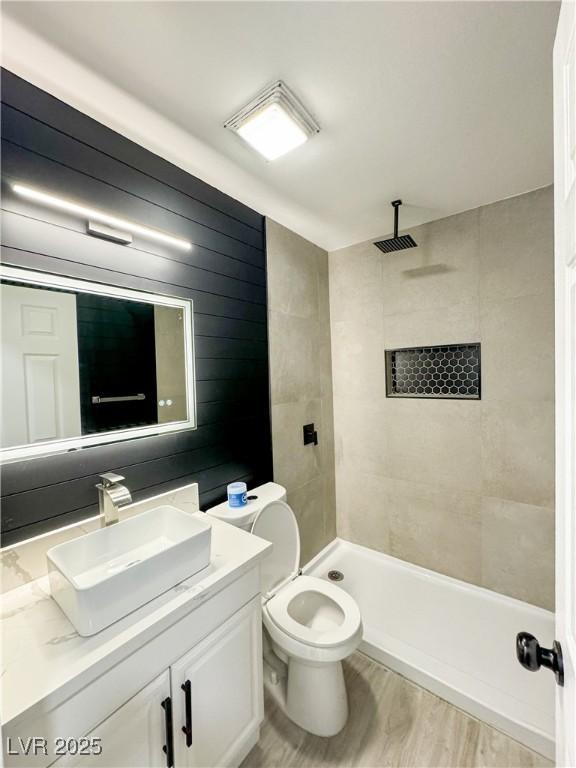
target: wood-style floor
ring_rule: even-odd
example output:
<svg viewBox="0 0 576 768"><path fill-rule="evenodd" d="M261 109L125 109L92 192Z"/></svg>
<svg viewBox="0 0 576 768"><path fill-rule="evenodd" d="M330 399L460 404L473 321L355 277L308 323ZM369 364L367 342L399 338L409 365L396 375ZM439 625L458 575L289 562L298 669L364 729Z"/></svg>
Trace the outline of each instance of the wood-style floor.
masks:
<svg viewBox="0 0 576 768"><path fill-rule="evenodd" d="M242 764L242 768L319 768L323 766L347 768L421 768L444 768L495 767L514 768L553 765L548 760L395 673L357 652L344 663L350 710L348 723L341 733L330 739L313 736L292 723L279 709L270 697L266 697L266 717L259 742Z"/></svg>

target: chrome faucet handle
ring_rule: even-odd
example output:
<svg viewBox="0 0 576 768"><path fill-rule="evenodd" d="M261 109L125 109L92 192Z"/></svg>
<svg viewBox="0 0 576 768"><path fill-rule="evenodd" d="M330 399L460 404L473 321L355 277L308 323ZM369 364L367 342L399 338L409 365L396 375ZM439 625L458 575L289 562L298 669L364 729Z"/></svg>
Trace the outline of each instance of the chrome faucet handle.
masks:
<svg viewBox="0 0 576 768"><path fill-rule="evenodd" d="M121 482L126 479L124 477L112 472L107 472L109 473L104 473L98 476L102 479L102 486L107 489L115 484Z"/></svg>

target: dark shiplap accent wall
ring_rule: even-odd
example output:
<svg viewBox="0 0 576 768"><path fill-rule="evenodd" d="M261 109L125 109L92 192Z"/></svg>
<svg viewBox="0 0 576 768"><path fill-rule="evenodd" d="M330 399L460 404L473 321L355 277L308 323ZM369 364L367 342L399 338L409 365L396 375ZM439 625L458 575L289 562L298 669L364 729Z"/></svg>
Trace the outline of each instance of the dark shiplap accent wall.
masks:
<svg viewBox="0 0 576 768"><path fill-rule="evenodd" d="M78 352L81 422L84 434L155 424L158 422L155 320L155 309L153 305L110 297L78 292L76 298ZM102 404L93 404L92 397L99 394L105 397L142 393L146 399Z"/></svg>
<svg viewBox="0 0 576 768"><path fill-rule="evenodd" d="M124 475L135 500L190 482L199 482L202 507L224 499L226 483L242 478L252 485L272 480L268 369L265 226L261 215L7 71L2 71L2 252L4 263L194 300L198 430L117 443L2 466L2 524L3 546L95 513L97 474L114 469ZM8 184L16 180L86 202L192 241L193 251L186 253L139 239L130 248L94 239L84 233L85 222L15 197Z"/></svg>

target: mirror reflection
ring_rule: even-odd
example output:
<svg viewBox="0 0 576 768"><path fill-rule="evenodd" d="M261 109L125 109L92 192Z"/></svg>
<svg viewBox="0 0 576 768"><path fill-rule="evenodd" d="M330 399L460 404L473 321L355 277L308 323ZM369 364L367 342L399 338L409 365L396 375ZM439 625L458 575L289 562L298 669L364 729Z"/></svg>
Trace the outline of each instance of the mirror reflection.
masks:
<svg viewBox="0 0 576 768"><path fill-rule="evenodd" d="M3 449L40 443L183 423L193 427L187 382L191 377L189 354L191 339L191 314L182 300L174 299L172 305L163 297L159 303L152 294L145 301L125 295L107 295L95 292L94 283L89 290L51 285L37 285L2 276L0 288L2 322L1 343L2 384L1 403L1 440Z"/></svg>

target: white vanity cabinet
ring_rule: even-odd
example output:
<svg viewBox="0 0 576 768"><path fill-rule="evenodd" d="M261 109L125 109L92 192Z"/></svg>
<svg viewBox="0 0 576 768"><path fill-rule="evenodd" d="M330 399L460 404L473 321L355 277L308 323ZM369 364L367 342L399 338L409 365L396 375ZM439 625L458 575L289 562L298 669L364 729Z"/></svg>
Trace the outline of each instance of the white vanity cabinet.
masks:
<svg viewBox="0 0 576 768"><path fill-rule="evenodd" d="M251 747L263 716L262 683L261 623L259 599L245 606L87 734L79 746L88 754L63 756L52 765L60 768L203 768L238 765Z"/></svg>
<svg viewBox="0 0 576 768"><path fill-rule="evenodd" d="M4 768L185 768L236 768L257 742L263 711L260 562L271 548L269 543L215 520L213 524L213 553L210 567L101 632L89 637L79 637L40 581L4 600L8 618L1 623L5 668L0 685L3 726Z"/></svg>
<svg viewBox="0 0 576 768"><path fill-rule="evenodd" d="M174 765L180 767L200 768L235 765L239 754L245 755L252 744L250 739L258 729L263 716L261 622L259 605L254 604L239 612L171 667L171 677L174 702L173 710L174 730Z"/></svg>
<svg viewBox="0 0 576 768"><path fill-rule="evenodd" d="M256 598L237 612L89 732L84 739L77 739L84 754L62 756L52 765L61 768L203 768L238 765L252 746L263 716L261 629L260 600Z"/></svg>
<svg viewBox="0 0 576 768"><path fill-rule="evenodd" d="M84 739L77 739L80 751L86 754L69 754L58 759L53 765L59 768L105 768L163 768L167 763L163 748L166 742L165 719L163 713L163 703L170 698L170 675L167 669L88 734ZM76 751L75 743L72 750Z"/></svg>

